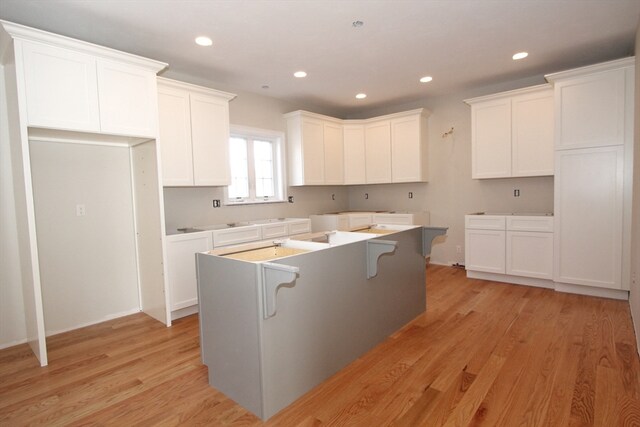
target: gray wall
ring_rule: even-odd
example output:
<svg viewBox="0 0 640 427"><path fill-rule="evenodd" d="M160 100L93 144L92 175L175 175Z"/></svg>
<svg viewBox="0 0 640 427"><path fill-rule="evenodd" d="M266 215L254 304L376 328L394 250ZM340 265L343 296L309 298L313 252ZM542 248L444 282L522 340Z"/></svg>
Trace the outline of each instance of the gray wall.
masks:
<svg viewBox="0 0 640 427"><path fill-rule="evenodd" d="M415 211L425 210L431 212L431 225L449 226L446 239L439 239L432 249L431 262L445 264L464 263L464 214L481 211L504 212L553 212L553 177L471 180L471 122L470 107L464 103L463 99L544 83L543 76L479 88L456 94L368 112L360 116L369 117L422 107L431 111L429 122L429 182L421 184L406 184L354 186L349 189L349 209L385 209ZM443 138L443 133L449 131L451 127L455 128L453 134ZM520 198L513 197L513 189L520 189ZM414 198L408 199L408 191L413 192ZM369 199L364 199L364 193L368 193Z"/></svg>
<svg viewBox="0 0 640 427"><path fill-rule="evenodd" d="M634 150L634 164L632 222L631 263L631 269L632 279L630 297L630 304L635 330L637 347L640 354L640 121L639 117L640 113L640 21L636 33L635 48L635 113Z"/></svg>

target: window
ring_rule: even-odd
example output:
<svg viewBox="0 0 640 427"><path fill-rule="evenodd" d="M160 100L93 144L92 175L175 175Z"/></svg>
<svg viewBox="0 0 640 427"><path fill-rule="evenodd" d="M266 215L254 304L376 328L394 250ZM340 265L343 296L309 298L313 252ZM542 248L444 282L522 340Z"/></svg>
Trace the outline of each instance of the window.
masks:
<svg viewBox="0 0 640 427"><path fill-rule="evenodd" d="M231 182L226 191L226 204L239 204L277 202L282 202L286 199L284 184L283 149L283 134L279 132L241 127L232 127L229 144Z"/></svg>

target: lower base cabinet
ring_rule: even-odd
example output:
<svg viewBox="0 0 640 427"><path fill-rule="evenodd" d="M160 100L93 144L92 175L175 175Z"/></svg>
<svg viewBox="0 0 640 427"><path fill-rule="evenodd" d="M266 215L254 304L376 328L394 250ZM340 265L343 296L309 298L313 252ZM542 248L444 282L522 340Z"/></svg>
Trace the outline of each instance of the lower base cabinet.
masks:
<svg viewBox="0 0 640 427"><path fill-rule="evenodd" d="M198 304L197 289L197 283L195 257L195 253L213 250L212 232L203 232L201 233L193 233L171 236L167 245L167 266L169 283L171 307L171 311L180 310Z"/></svg>
<svg viewBox="0 0 640 427"><path fill-rule="evenodd" d="M506 274L511 275L552 280L553 276L553 233L545 232L506 231Z"/></svg>

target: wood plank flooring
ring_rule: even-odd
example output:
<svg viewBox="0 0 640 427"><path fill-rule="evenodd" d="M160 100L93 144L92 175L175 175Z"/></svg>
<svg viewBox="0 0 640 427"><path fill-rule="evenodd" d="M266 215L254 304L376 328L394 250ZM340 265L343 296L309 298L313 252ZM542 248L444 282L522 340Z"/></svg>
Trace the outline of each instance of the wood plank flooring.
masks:
<svg viewBox="0 0 640 427"><path fill-rule="evenodd" d="M427 270L427 312L271 419L267 426L519 426L640 426L640 366L627 302L558 293L544 289L466 279L464 270L432 265ZM169 329L141 313L48 338L49 366L41 368L25 344L0 351L0 426L59 425L171 426L175 425L246 426L263 425L256 417L207 385L207 368L200 363L197 315L178 320Z"/></svg>

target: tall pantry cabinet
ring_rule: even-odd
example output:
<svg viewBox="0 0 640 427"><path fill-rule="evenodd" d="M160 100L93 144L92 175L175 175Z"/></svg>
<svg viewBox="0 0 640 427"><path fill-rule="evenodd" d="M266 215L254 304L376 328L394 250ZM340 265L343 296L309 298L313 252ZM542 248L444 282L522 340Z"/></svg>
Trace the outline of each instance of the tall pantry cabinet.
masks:
<svg viewBox="0 0 640 427"><path fill-rule="evenodd" d="M554 247L554 279L557 288L571 291L573 284L613 290L611 296L617 291L628 291L630 283L630 246L633 131L634 57L547 75L546 79L554 85L555 119L555 176L554 201L556 225Z"/></svg>
<svg viewBox="0 0 640 427"><path fill-rule="evenodd" d="M0 20L0 55L4 86L0 88L1 122L7 126L0 134L1 144L10 146L10 165L14 196L2 212L15 210L15 250L21 264L15 267L17 280L7 286L21 286L26 340L43 366L47 364L46 336L141 311L164 323L170 324L164 265L164 219L162 185L159 171L156 74L168 64Z"/></svg>

